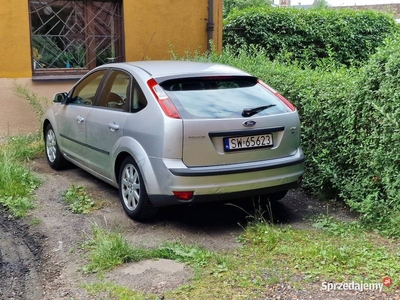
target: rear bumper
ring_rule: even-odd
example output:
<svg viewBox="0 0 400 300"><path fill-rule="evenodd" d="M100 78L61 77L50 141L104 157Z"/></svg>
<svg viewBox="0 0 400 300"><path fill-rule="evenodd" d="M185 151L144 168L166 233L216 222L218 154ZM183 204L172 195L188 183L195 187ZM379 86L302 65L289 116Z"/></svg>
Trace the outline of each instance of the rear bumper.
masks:
<svg viewBox="0 0 400 300"><path fill-rule="evenodd" d="M151 196L151 200L157 207L170 206L170 205L185 204L212 202L239 199L243 198L260 196L282 191L286 191L292 189L298 188L298 181L282 185L252 190L241 191L221 194L195 195L191 200L187 201L178 200L173 196L159 195L155 195Z"/></svg>
<svg viewBox="0 0 400 300"><path fill-rule="evenodd" d="M252 163L246 163L238 165L220 166L185 168L172 168L168 170L174 175L177 176L197 177L202 176L216 176L233 174L253 172L263 171L283 168L298 165L304 163L304 154L302 157L296 156L282 159L278 159L273 161L260 162L256 164Z"/></svg>
<svg viewBox="0 0 400 300"><path fill-rule="evenodd" d="M260 195L296 188L298 183L299 177L303 175L304 171L304 155L300 148L297 153L290 157L276 159L272 161L240 164L225 166L219 166L188 168L183 165L181 161L177 160L170 160L152 159L154 170L158 170L157 182L146 182L147 191L150 199L154 205L158 207L184 203L193 203L211 201L216 201ZM173 195L173 191L194 191L194 196L189 201L183 201L176 199Z"/></svg>

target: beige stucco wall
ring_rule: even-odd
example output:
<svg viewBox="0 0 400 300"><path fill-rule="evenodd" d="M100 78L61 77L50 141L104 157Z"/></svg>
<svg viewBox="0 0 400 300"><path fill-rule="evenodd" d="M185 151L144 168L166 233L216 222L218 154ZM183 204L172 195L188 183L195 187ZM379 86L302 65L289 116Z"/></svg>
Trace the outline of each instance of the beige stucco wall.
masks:
<svg viewBox="0 0 400 300"><path fill-rule="evenodd" d="M39 129L39 121L35 113L27 100L15 91L17 86L29 89L32 92L36 94L38 98L45 98L48 100L42 102L45 106L46 102L50 104L53 97L56 92L68 91L72 86L74 82L58 82L55 85L54 82L40 83L36 83L32 82L31 78L24 78L16 79L0 78L0 137L7 135L14 135L34 133Z"/></svg>

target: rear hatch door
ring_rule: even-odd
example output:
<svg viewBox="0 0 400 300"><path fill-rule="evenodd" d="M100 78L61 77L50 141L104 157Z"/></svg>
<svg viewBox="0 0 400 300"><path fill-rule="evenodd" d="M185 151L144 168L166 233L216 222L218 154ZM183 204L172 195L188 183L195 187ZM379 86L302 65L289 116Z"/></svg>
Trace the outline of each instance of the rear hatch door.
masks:
<svg viewBox="0 0 400 300"><path fill-rule="evenodd" d="M274 93L258 82L256 78L249 76L227 76L223 77L201 77L169 80L161 84L164 89L177 108L183 120L183 161L188 167L211 166L262 161L294 155L299 147L300 135L300 126L297 112L289 107L277 97Z"/></svg>

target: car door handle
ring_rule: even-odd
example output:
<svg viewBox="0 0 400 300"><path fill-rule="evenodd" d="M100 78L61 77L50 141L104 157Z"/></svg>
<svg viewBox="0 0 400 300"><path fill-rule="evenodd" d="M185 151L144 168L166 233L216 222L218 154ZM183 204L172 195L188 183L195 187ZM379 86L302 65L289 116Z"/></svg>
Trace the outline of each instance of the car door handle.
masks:
<svg viewBox="0 0 400 300"><path fill-rule="evenodd" d="M108 125L108 126L111 132L114 132L118 130L119 129L119 125L118 125L114 122L113 122Z"/></svg>
<svg viewBox="0 0 400 300"><path fill-rule="evenodd" d="M83 117L79 115L79 116L76 117L76 119L79 124L84 122L84 118Z"/></svg>

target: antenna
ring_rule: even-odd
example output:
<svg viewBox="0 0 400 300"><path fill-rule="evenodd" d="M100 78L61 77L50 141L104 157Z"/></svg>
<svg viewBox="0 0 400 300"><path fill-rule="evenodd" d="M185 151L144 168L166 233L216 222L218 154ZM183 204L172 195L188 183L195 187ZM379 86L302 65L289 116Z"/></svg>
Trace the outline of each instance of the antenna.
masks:
<svg viewBox="0 0 400 300"><path fill-rule="evenodd" d="M150 46L152 42L153 38L155 34L155 32L153 32L153 34L147 47L142 58L142 62L144 60Z"/></svg>

